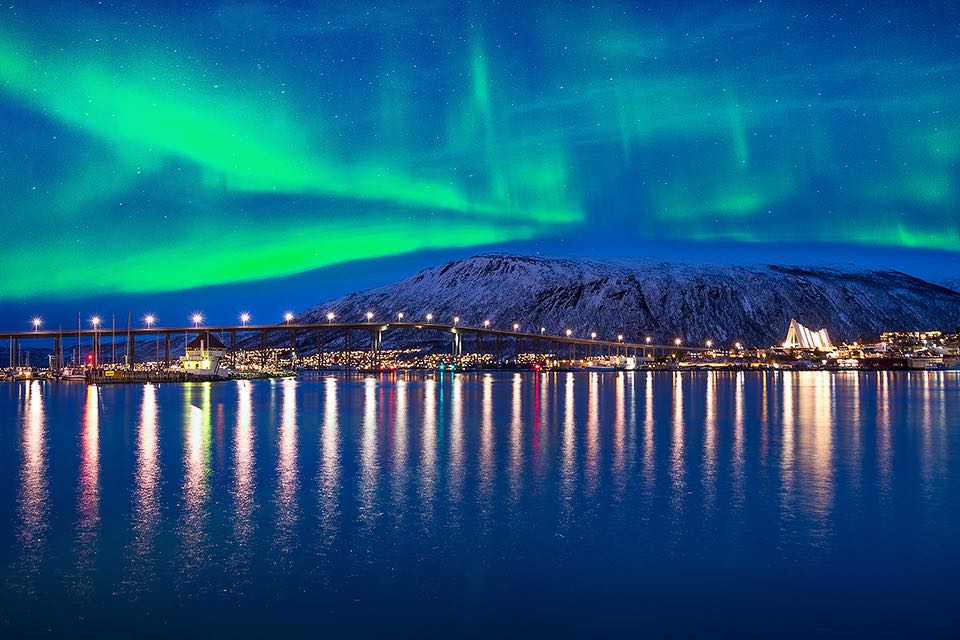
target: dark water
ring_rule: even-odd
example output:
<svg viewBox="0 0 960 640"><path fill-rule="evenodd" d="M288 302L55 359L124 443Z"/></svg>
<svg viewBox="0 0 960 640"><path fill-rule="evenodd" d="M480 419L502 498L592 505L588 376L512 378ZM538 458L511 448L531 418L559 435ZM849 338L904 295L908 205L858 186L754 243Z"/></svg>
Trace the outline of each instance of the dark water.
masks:
<svg viewBox="0 0 960 640"><path fill-rule="evenodd" d="M957 587L960 583L960 375L956 373L510 374L398 379L331 378L189 385L93 387L31 383L0 386L0 631L6 634L206 635L426 636L747 635L956 635L960 621Z"/></svg>

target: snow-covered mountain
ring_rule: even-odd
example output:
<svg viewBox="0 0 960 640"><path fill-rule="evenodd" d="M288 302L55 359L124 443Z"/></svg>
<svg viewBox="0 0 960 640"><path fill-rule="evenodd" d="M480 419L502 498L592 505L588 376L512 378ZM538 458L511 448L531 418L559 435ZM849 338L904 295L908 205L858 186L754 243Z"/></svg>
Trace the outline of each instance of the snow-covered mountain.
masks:
<svg viewBox="0 0 960 640"><path fill-rule="evenodd" d="M792 317L812 328L826 327L835 339L853 339L889 330L954 329L960 326L960 293L895 271L871 270L850 266L805 267L774 265L740 266L671 263L647 260L554 259L490 253L427 269L390 285L344 296L299 313L297 322L322 322L331 310L339 320L362 320L369 310L380 320L394 319L399 311L409 320L431 313L440 321L460 315L462 324L478 326L488 319L494 327L510 328L516 322L525 330L536 331L542 326L557 336L569 327L580 336L594 331L609 340L622 333L629 342L652 336L655 342L666 343L679 336L687 344L701 344L709 338L720 344L743 343L765 346L782 342Z"/></svg>
<svg viewBox="0 0 960 640"><path fill-rule="evenodd" d="M943 286L954 291L960 292L960 278L954 278L950 279L946 279L938 283Z"/></svg>

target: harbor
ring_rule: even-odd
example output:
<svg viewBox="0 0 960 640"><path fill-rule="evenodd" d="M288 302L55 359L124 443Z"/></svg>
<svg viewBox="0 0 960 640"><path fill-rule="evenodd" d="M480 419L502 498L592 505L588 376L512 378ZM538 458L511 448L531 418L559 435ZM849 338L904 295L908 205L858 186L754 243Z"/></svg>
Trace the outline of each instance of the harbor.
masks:
<svg viewBox="0 0 960 640"><path fill-rule="evenodd" d="M537 333L525 331L518 325L498 330L485 321L473 327L455 316L452 322L404 322L401 312L397 322L377 323L370 313L365 322L312 324L288 322L282 325L242 326L159 328L150 320L147 327L122 332L99 330L99 318L73 333L42 331L37 323L33 332L0 333L0 341L9 343L4 380L36 379L103 384L277 378L293 376L306 371L387 374L408 371L476 372L481 371L571 371L718 370L741 371L766 370L863 370L876 371L960 369L960 332L941 331L885 332L871 339L834 344L825 329L812 330L793 320L782 344L765 348L749 347L738 342L724 346L707 339L702 345L690 345L677 338L670 344L658 344L652 337L603 339L593 332L582 338L570 329L551 335L544 326ZM53 349L25 350L28 342L52 342ZM30 363L45 359L46 366Z"/></svg>

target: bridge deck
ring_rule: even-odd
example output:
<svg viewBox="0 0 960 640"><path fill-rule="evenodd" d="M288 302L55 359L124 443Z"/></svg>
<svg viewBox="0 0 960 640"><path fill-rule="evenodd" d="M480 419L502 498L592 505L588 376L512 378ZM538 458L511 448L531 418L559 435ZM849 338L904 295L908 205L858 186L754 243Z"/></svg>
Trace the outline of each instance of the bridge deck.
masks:
<svg viewBox="0 0 960 640"><path fill-rule="evenodd" d="M74 337L89 338L113 335L121 337L128 335L136 338L151 336L195 335L205 333L225 334L351 330L378 331L384 332L393 329L412 329L429 330L447 333L475 334L523 339L544 340L567 345L587 345L644 350L642 349L677 351L703 351L701 347L640 343L508 330L492 328L438 323L393 321L389 322L326 323L303 323L256 325L208 325L180 327L143 327L111 330L102 328L97 329L89 328L78 330L55 330L45 329L0 333L0 340L12 340L68 338Z"/></svg>

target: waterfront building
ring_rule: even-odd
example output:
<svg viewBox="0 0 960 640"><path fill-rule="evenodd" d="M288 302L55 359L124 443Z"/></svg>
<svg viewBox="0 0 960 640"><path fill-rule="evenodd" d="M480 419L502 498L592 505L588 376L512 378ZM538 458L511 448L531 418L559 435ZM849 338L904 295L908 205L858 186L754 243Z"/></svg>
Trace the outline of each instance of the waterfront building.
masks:
<svg viewBox="0 0 960 640"><path fill-rule="evenodd" d="M214 335L207 333L198 336L186 345L185 353L180 359L182 369L189 374L200 376L217 376L225 373L221 368L221 362L227 351L226 346Z"/></svg>

